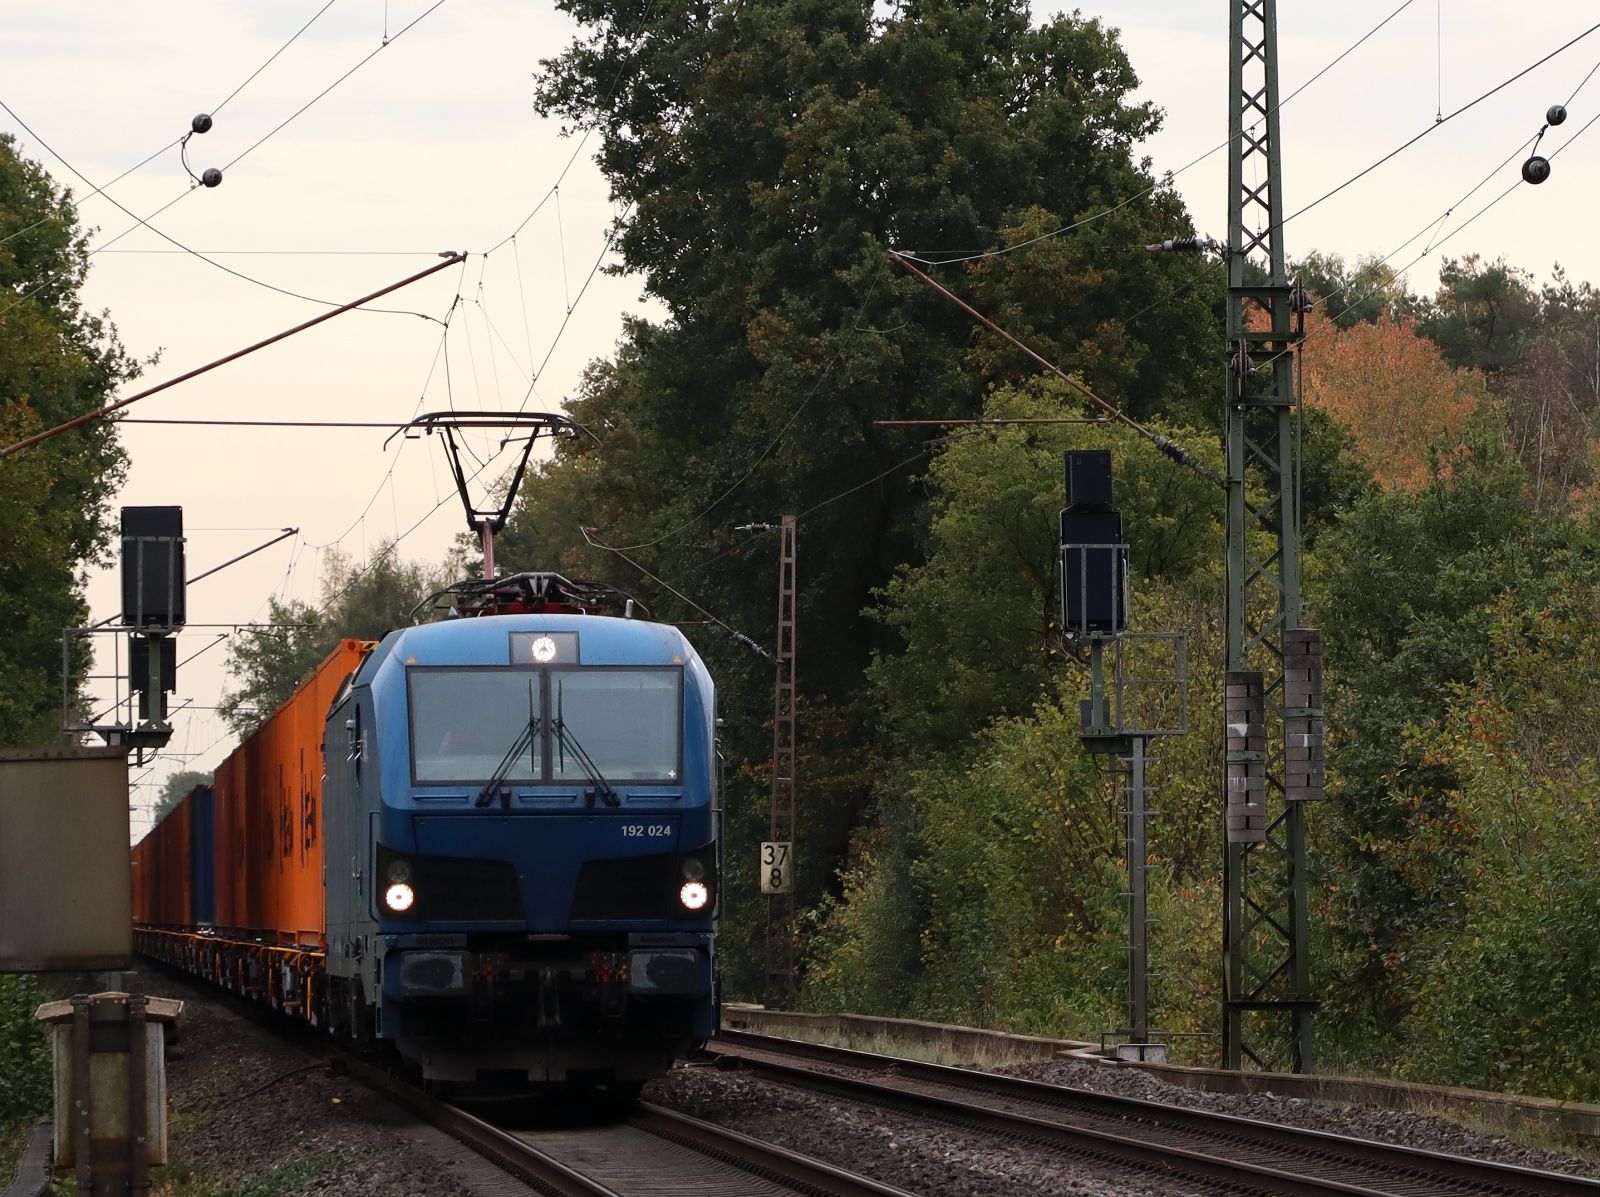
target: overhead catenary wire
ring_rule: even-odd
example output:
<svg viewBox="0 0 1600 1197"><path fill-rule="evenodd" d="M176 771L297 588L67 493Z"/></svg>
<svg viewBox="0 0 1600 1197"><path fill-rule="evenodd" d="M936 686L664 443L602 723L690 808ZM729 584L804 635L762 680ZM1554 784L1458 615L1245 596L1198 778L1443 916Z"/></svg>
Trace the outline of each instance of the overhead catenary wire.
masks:
<svg viewBox="0 0 1600 1197"><path fill-rule="evenodd" d="M219 103L210 110L213 117L246 87L330 8L337 0L328 1L276 51ZM106 184L97 187L85 196L75 197L77 204L102 193L107 189L178 145L183 139L179 137L170 141L133 166L124 171ZM4 244L16 237L25 234L55 218L54 213L0 239L0 244ZM111 252L188 252L183 250L161 251L147 250L143 251L123 250Z"/></svg>
<svg viewBox="0 0 1600 1197"><path fill-rule="evenodd" d="M241 83L220 102L210 109L210 114L214 117L264 71L337 2L337 0L328 0L292 35Z"/></svg>
<svg viewBox="0 0 1600 1197"><path fill-rule="evenodd" d="M400 289L461 261L463 255L449 251L439 263L371 293L187 372L167 381L18 441L0 450L0 460L67 431L104 418L134 403L286 339L382 296Z"/></svg>
<svg viewBox="0 0 1600 1197"><path fill-rule="evenodd" d="M904 268L959 307L975 320L1007 341L1046 370L1104 410L1114 419L1137 433L1170 459L1219 486L1225 486L1223 480L1212 470L1171 439L1141 424L1047 359L923 272L903 255L891 251L891 257Z"/></svg>
<svg viewBox="0 0 1600 1197"><path fill-rule="evenodd" d="M1281 220L1278 225L1280 229L1386 164L1442 126L1477 106L1600 30L1599 21L1520 71L1430 124L1421 131L1374 162Z"/></svg>
<svg viewBox="0 0 1600 1197"><path fill-rule="evenodd" d="M1363 276L1373 275L1429 230L1439 230L1456 208L1481 189L1497 173L1518 156L1527 143L1517 150L1452 205L1441 218L1429 222L1385 257L1369 264L1343 286L1318 299L1311 307L1323 306L1332 307L1332 301L1336 296L1355 289ZM1519 178L1449 232L1430 237L1423 250L1395 270L1400 275L1459 235L1491 210L1527 184ZM1326 326L1307 335L1303 344L1319 334L1327 335L1337 328L1339 320L1374 294L1375 289L1367 292L1330 316ZM1572 145L1600 120L1599 112L1549 154L1552 160ZM1257 364L1257 368L1263 368L1293 350L1283 350Z"/></svg>
<svg viewBox="0 0 1600 1197"><path fill-rule="evenodd" d="M133 166L128 168L107 183L96 188L86 195L72 198L75 203L81 205L83 201L102 194L105 190L131 175L178 144L180 138L175 138ZM52 210L50 213L29 225L14 231L0 239L1 246L58 218L58 213ZM169 252L183 252L174 250Z"/></svg>
<svg viewBox="0 0 1600 1197"><path fill-rule="evenodd" d="M942 266L1007 255L1097 222L1154 193L1164 182L1168 183L1227 147L1229 140L1225 139L1176 169L1165 173L1156 182L1110 207L1050 231L1001 248L989 250L972 250L900 249L896 252L930 267ZM1413 4L1416 0L1405 0L1377 24L1280 101L1271 113L1279 111L1370 39ZM957 255L934 258L924 256L935 253Z"/></svg>
<svg viewBox="0 0 1600 1197"><path fill-rule="evenodd" d="M262 136L230 160L222 169L225 173L294 121L409 31L424 20L444 4L447 0L436 1L415 18L393 34L386 37L378 46Z"/></svg>
<svg viewBox="0 0 1600 1197"><path fill-rule="evenodd" d="M141 217L127 208L83 175L21 120L21 118L0 100L0 106L43 147L65 167L89 186L95 188L94 194L101 194L116 207L134 220L134 224L102 246L91 248L87 256L93 256L140 227L146 228L184 252L246 282L307 302L335 306L333 302L302 294L253 277L219 263L192 249L149 223L191 193L193 188L187 189L147 216ZM332 91L384 49L444 4L446 0L436 0L436 2L392 36L386 36L382 44L363 58L267 133L229 161L224 170L228 170L275 135ZM1 317L51 281L47 278L19 295L17 299L0 311ZM320 11L276 53L281 53L330 6L333 0L329 0ZM274 54L269 60L224 100L224 104L231 99L278 55ZM382 309L367 309L377 314L400 314L426 317L422 313ZM185 140L178 137L158 154ZM57 272L51 278L59 277L62 272Z"/></svg>
<svg viewBox="0 0 1600 1197"><path fill-rule="evenodd" d="M0 110L4 111L66 169L123 213L135 221L133 225L104 246L90 249L86 256L90 257L140 227L144 227L182 252L242 281L303 301L338 308L336 301L325 300L288 289L244 273L215 260L192 248L150 223L157 216L190 194L193 189L187 189L149 216L141 217L94 183L28 125L4 100L0 98ZM22 293L0 312L3 316L53 280L61 278L64 271L56 271ZM417 316L424 319L434 319L422 313L393 309L368 309L375 313Z"/></svg>

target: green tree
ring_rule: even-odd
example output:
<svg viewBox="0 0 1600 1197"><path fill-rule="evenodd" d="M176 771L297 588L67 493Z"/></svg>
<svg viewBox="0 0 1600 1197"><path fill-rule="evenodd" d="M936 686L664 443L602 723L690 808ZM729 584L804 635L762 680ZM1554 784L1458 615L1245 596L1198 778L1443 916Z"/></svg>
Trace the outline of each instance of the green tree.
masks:
<svg viewBox="0 0 1600 1197"><path fill-rule="evenodd" d="M813 1002L1076 1034L1105 1026L1119 985L1126 931L1122 911L1121 800L1079 742L1078 701L1088 692L1087 668L1061 645L1057 513L1065 502L1063 454L1070 449L1111 449L1128 542L1137 629L1185 632L1189 638L1192 720L1205 727L1220 692L1214 664L1220 653L1220 490L1124 427L1019 422L1079 415L1070 391L1054 382L995 391L983 408L987 419L1012 423L955 433L922 480L930 495L925 563L904 567L880 593L877 613L902 643L878 655L869 670L881 765L875 816L858 833L840 895L820 909L807 994ZM1173 919L1214 871L1217 833L1211 811L1217 770L1214 740L1193 736L1160 744L1163 815L1156 841ZM1164 962L1182 979L1165 1013L1190 1026L1216 967L1187 941ZM1215 440L1201 429L1159 427L1217 469ZM1132 671L1157 678L1154 649ZM1163 706L1153 688L1129 703Z"/></svg>
<svg viewBox="0 0 1600 1197"><path fill-rule="evenodd" d="M0 648L0 746L46 743L56 733L60 699L61 635L65 628L84 624L83 569L106 556L113 529L106 506L122 480L126 464L113 426L102 421L65 434L0 463L0 622L8 629ZM125 352L107 315L85 311L79 298L88 267L87 235L79 228L70 193L55 186L40 166L18 155L13 137L0 133L0 314L0 443L7 443L107 404L119 386L139 373ZM73 663L76 677L86 672L86 644Z"/></svg>
<svg viewBox="0 0 1600 1197"><path fill-rule="evenodd" d="M1018 425L957 435L931 465L925 484L932 490L925 564L904 566L882 591L878 615L901 643L877 656L868 670L884 749L911 758L964 750L970 737L993 719L1031 712L1061 668L1058 512L1065 504L1064 452L1073 449L1109 449L1131 555L1130 566L1135 593L1153 579L1205 584L1222 552L1220 490L1214 483L1173 463L1147 441L1122 426ZM1082 416L1065 387L1054 383L999 391L984 406L986 418L1018 420ZM1159 429L1219 470L1221 456L1203 431L1163 426Z"/></svg>
<svg viewBox="0 0 1600 1197"><path fill-rule="evenodd" d="M1212 308L1220 287L1214 270L1191 256L1148 254L1143 244L1193 231L1179 198L1132 155L1159 115L1131 98L1138 81L1116 37L1097 21L1071 14L1034 26L1022 3L915 2L882 14L866 0L788 0L755 6L704 0L665 10L637 0L563 0L584 31L565 52L542 63L536 105L598 135L600 164L624 213L617 224L622 270L637 273L666 316L629 324L614 359L594 365L570 408L604 446L566 445L528 488L505 539L507 558L625 582L628 565L588 547L579 526L609 545L637 545L642 564L718 617L763 643L772 639L773 540L735 533L736 526L802 513L801 682L808 705L825 695L851 734L806 768L856 792L832 804L843 820L860 810L869 790L857 762L867 739L861 672L873 652L892 644L886 628L858 616L900 562L917 560L922 495L909 478L924 447L915 432L875 427L876 419L974 417L990 387L1033 378L1038 368L892 263L888 250L1017 250L941 270L940 276L1105 395L1137 412L1193 417L1211 409L1220 343ZM713 627L694 636L716 673L734 762L765 760L772 667ZM801 873L803 907L831 885L838 859L807 859ZM659 618L704 618L646 578L638 584ZM848 827L827 829L825 841L843 845Z"/></svg>
<svg viewBox="0 0 1600 1197"><path fill-rule="evenodd" d="M1451 366L1477 368L1491 379L1520 361L1536 334L1541 300L1526 271L1508 265L1503 259L1487 264L1474 254L1460 259L1446 259L1441 266L1437 296L1424 306L1419 326L1422 332L1437 342Z"/></svg>
<svg viewBox="0 0 1600 1197"><path fill-rule="evenodd" d="M540 558L612 573L617 564L581 553L576 524L598 526L610 543L662 540L650 555L665 575L690 576L697 598L743 627L770 622L769 570L725 569L694 577L703 560L724 552L741 559L732 526L807 508L880 473L886 477L809 517L804 620L831 630L808 657L808 686L837 695L848 693L874 639L871 627L852 620L891 562L912 557L916 494L893 469L918 447L908 434L873 429L874 417L973 415L989 382L1032 375L1036 367L978 334L963 315L888 263L890 246L999 246L1143 196L1083 229L972 271L988 306L1111 396L1142 407L1185 402L1214 341L1204 266L1132 247L1189 228L1179 201L1132 160L1129 147L1156 125L1153 110L1126 102L1137 79L1113 37L1095 21L1064 17L1032 30L1021 6L910 5L879 21L860 0L745 6L705 4L684 11L574 0L563 7L594 31L543 68L539 105L601 133L600 162L618 199L631 206L618 241L624 264L668 310L665 322L630 324L615 360L593 369L571 410L606 442L600 451L573 444L523 502L517 524L540 543ZM1120 319L1174 292L1160 319L1124 328ZM754 464L755 468L703 526L692 522Z"/></svg>
<svg viewBox="0 0 1600 1197"><path fill-rule="evenodd" d="M1594 634L1594 612L1600 608L1600 584L1592 567L1552 587L1540 606L1508 594L1497 601L1491 614L1488 649L1471 682L1454 688L1445 714L1410 731L1407 748L1417 757L1448 760L1459 781L1437 815L1424 795L1413 812L1413 837L1404 858L1425 884L1442 860L1451 861L1461 883L1441 896L1455 907L1455 922L1420 946L1418 999L1409 1023L1403 1071L1421 1079L1591 1101L1600 1095L1600 1037L1595 1016L1600 966L1600 842L1582 830L1592 823L1600 793L1593 739L1600 722L1600 641Z"/></svg>
<svg viewBox="0 0 1600 1197"><path fill-rule="evenodd" d="M38 978L27 975L0 975L0 1131L49 1111L51 1098L51 1048L47 1029L33 1018L36 1008L49 997Z"/></svg>
<svg viewBox="0 0 1600 1197"><path fill-rule="evenodd" d="M1536 507L1557 509L1590 503L1600 457L1600 293L1589 283L1574 284L1557 265L1553 281L1541 289L1537 330L1523 356L1496 380L1512 443L1530 476Z"/></svg>
<svg viewBox="0 0 1600 1197"><path fill-rule="evenodd" d="M230 645L227 672L237 683L220 700L220 712L237 736L248 736L286 700L343 638L377 640L390 630L411 624L416 607L444 586L439 569L397 558L392 542L379 542L365 567L354 567L348 558L332 553L325 564L320 607L296 600L269 599L267 620L262 625L241 630ZM415 621L424 622L440 614L427 609L415 613Z"/></svg>
<svg viewBox="0 0 1600 1197"><path fill-rule="evenodd" d="M1407 289L1405 279L1378 256L1360 257L1349 266L1340 255L1314 252L1293 264L1291 273L1298 278L1313 300L1322 302L1326 318L1340 329L1348 329L1359 323L1375 323L1384 318L1397 322L1422 310L1422 300Z"/></svg>
<svg viewBox="0 0 1600 1197"><path fill-rule="evenodd" d="M1419 492L1370 492L1322 542L1307 574L1310 601L1327 639L1330 793L1325 815L1313 823L1328 881L1325 908L1338 954L1328 1006L1349 1033L1378 1058L1416 1000L1417 954L1440 929L1458 924L1463 883L1455 856L1435 852L1425 880L1406 849L1421 819L1441 818L1461 780L1450 757L1408 750L1407 729L1445 714L1457 686L1470 683L1488 652L1496 601L1511 595L1518 606L1536 606L1584 553L1580 531L1568 521L1536 517L1527 496L1525 473L1493 420L1481 419L1469 426L1464 456L1435 461L1432 480Z"/></svg>
<svg viewBox="0 0 1600 1197"><path fill-rule="evenodd" d="M213 773L205 771L182 770L171 775L164 784L153 812L152 824L160 821L167 813L173 809L197 787L213 784Z"/></svg>

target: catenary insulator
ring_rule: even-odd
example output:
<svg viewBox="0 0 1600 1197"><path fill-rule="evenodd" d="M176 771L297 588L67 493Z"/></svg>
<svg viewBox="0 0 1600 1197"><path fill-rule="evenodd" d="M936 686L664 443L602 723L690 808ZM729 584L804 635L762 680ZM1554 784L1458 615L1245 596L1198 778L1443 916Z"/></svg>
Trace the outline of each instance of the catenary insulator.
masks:
<svg viewBox="0 0 1600 1197"><path fill-rule="evenodd" d="M1562 104L1551 105L1546 114L1546 123L1551 126L1557 126L1563 123L1567 117L1567 110Z"/></svg>
<svg viewBox="0 0 1600 1197"><path fill-rule="evenodd" d="M202 183L209 188L214 188L221 184L222 178L222 173L220 169L212 167L205 170L201 178Z"/></svg>
<svg viewBox="0 0 1600 1197"><path fill-rule="evenodd" d="M1548 159L1534 154L1522 166L1522 176L1525 181L1533 185L1541 184L1549 178L1551 171L1551 167Z"/></svg>
<svg viewBox="0 0 1600 1197"><path fill-rule="evenodd" d="M200 113L192 118L191 125L192 131L197 134L203 134L207 132L212 128L213 122L212 117L206 113Z"/></svg>

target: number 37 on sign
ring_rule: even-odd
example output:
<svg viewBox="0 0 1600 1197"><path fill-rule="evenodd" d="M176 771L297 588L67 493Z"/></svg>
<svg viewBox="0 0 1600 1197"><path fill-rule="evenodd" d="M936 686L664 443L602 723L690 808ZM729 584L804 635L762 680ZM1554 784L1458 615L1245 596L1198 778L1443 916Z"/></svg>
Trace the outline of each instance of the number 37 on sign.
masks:
<svg viewBox="0 0 1600 1197"><path fill-rule="evenodd" d="M767 841L760 844L760 889L763 894L780 894L792 892L792 842L777 842Z"/></svg>

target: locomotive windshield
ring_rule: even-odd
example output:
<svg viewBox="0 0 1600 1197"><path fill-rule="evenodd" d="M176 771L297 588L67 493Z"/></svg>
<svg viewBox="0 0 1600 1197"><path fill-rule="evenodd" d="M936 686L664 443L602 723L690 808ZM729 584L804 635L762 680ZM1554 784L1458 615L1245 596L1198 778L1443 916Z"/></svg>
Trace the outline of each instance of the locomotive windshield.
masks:
<svg viewBox="0 0 1600 1197"><path fill-rule="evenodd" d="M541 680L535 672L498 669L416 669L409 671L414 779L419 783L481 782L493 776L528 724L538 716L542 708ZM507 768L502 780L527 783L542 778L544 744L537 738Z"/></svg>
<svg viewBox="0 0 1600 1197"><path fill-rule="evenodd" d="M679 779L680 698L681 674L678 670L581 669L553 671L550 676L551 717L584 747L598 772L610 781L651 781L674 782ZM553 749L552 780L586 780L584 763L558 743Z"/></svg>
<svg viewBox="0 0 1600 1197"><path fill-rule="evenodd" d="M514 784L593 781L592 771L569 744L580 743L595 771L608 782L677 783L681 777L681 670L674 668L448 668L414 667L408 670L414 781L418 784L481 783L492 777L532 722L540 732L507 768L501 780Z"/></svg>

